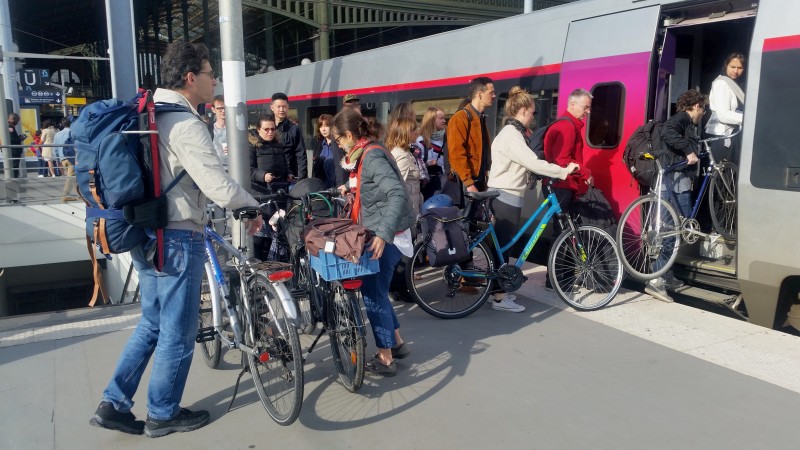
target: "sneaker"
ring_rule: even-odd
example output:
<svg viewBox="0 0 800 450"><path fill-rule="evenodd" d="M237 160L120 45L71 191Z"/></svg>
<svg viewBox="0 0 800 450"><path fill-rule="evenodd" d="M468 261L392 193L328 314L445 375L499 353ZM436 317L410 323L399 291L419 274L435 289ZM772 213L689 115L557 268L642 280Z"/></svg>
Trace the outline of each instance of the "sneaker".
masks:
<svg viewBox="0 0 800 450"><path fill-rule="evenodd" d="M508 297L504 297L502 301L492 301L492 309L500 311L513 312L517 313L525 311L527 309L523 306L518 304L513 300L509 299Z"/></svg>
<svg viewBox="0 0 800 450"><path fill-rule="evenodd" d="M651 280L645 285L644 292L652 296L657 299L665 302L670 303L675 301L670 297L665 288L664 279L662 278L657 278L652 280Z"/></svg>
<svg viewBox="0 0 800 450"><path fill-rule="evenodd" d="M40 178L44 178L45 176L41 174L40 174L36 177Z"/></svg>
<svg viewBox="0 0 800 450"><path fill-rule="evenodd" d="M393 359L404 359L410 355L410 351L404 343L392 348L391 352Z"/></svg>
<svg viewBox="0 0 800 450"><path fill-rule="evenodd" d="M134 414L130 412L123 413L116 410L111 402L102 401L98 407L94 415L89 421L90 425L107 429L120 431L131 434L138 435L143 433L145 426L145 422L141 420L136 420Z"/></svg>
<svg viewBox="0 0 800 450"><path fill-rule="evenodd" d="M397 375L397 366L395 361L393 361L387 365L382 362L376 354L372 359L368 361L365 365L366 372L370 373L374 375L378 375L387 377L391 377Z"/></svg>
<svg viewBox="0 0 800 450"><path fill-rule="evenodd" d="M671 271L669 271L663 276L665 288L668 290L674 290L684 286L685 283L681 280L675 277Z"/></svg>
<svg viewBox="0 0 800 450"><path fill-rule="evenodd" d="M178 414L173 419L163 420L154 419L148 416L144 428L144 433L149 437L155 438L160 437L176 432L189 432L201 428L210 422L210 414L206 411L202 410L198 411L192 411L182 408Z"/></svg>

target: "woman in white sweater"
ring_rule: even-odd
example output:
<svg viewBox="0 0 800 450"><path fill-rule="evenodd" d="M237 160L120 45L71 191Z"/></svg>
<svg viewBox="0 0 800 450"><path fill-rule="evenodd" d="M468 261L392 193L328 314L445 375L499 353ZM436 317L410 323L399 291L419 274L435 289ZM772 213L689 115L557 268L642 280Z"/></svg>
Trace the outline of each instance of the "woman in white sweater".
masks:
<svg viewBox="0 0 800 450"><path fill-rule="evenodd" d="M745 68L745 56L740 53L733 53L726 58L722 73L713 81L709 99L711 116L705 128L705 133L711 136L729 136L742 126L745 95L739 84ZM712 150L717 158L724 157L736 161L738 154L738 146L740 136L729 139L712 142Z"/></svg>
<svg viewBox="0 0 800 450"><path fill-rule="evenodd" d="M571 163L565 168L539 159L527 144L531 132L528 127L535 113L535 106L529 93L520 87L514 87L510 90L504 109L507 120L506 124L493 141L491 148L492 166L487 184L490 190L500 191L500 196L493 200L492 207L495 218L495 227L500 245L506 245L518 230L526 184L528 171L551 178L565 179L568 175L579 168L579 164ZM515 297L504 292L494 294L493 309L511 312L523 312L525 307L514 302ZM503 256L508 262L508 251Z"/></svg>

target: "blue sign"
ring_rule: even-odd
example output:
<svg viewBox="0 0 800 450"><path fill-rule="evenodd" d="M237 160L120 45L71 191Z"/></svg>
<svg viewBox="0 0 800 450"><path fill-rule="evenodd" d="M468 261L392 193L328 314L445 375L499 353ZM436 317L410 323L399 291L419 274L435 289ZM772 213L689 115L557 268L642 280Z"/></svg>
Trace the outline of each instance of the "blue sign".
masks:
<svg viewBox="0 0 800 450"><path fill-rule="evenodd" d="M49 70L45 69L22 69L18 71L21 86L25 88L50 86Z"/></svg>
<svg viewBox="0 0 800 450"><path fill-rule="evenodd" d="M28 86L23 90L19 91L19 99L20 105L31 105L54 104L63 104L63 99L61 90L48 87L37 88L35 87Z"/></svg>

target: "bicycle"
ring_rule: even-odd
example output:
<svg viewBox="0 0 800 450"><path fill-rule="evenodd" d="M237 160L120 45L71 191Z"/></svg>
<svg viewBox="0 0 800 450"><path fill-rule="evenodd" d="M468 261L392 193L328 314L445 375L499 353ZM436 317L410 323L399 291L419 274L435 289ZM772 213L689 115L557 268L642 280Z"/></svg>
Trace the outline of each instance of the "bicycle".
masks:
<svg viewBox="0 0 800 450"><path fill-rule="evenodd" d="M240 350L243 368L237 379L232 399L228 407L229 412L236 397L241 379L245 372L250 372L260 401L271 418L280 425L289 425L297 419L301 409L304 389L302 357L297 329L298 321L296 308L289 291L284 284L294 276L287 264L247 258L244 253L229 243L213 229L213 223L210 219L204 230L207 260L201 288L200 326L196 340L200 345L206 363L214 369L219 364L221 347ZM249 207L233 211L232 215L239 223L243 234L247 222L260 214L259 208ZM225 253L233 257L223 267L217 253Z"/></svg>
<svg viewBox="0 0 800 450"><path fill-rule="evenodd" d="M297 274L294 280L292 295L299 303L308 302L308 308L301 307L301 328L305 334L312 334L319 323L320 329L312 343L305 352L304 359L312 352L323 335L328 334L334 364L341 382L348 391L355 392L363 385L366 359L366 329L361 307L361 296L360 289L362 282L359 278L332 279L312 268L302 238L298 237L290 248L290 262L293 272ZM336 189L317 191L299 195L294 192L300 190L296 186L289 198L300 202L286 214L287 220L299 220L304 227L313 219L321 217L335 217L343 201L339 196Z"/></svg>
<svg viewBox="0 0 800 450"><path fill-rule="evenodd" d="M555 196L549 189L551 183L542 187L547 194L540 206L508 243L501 247L491 220L491 210L485 205L486 201L499 195L497 191L464 194L471 200L462 219L462 229L471 225L463 219L471 217L472 208L482 208L488 216L484 229L477 234L466 231L471 258L461 263L442 267L428 267L424 256L431 247L430 235L422 237L415 245L406 275L407 286L420 307L433 316L444 319L452 319L466 317L479 309L493 292L492 285L494 281L506 292L517 291L528 278L523 275L522 267L552 217L556 217L563 231L555 241L548 258L548 275L556 293L568 305L580 311L596 310L603 307L613 300L621 286L623 271L616 245L612 237L602 229L591 226L577 226L570 215L563 212ZM523 235L540 215L542 216L516 262L512 265L505 262L503 256ZM492 237L489 248L484 242L488 237Z"/></svg>
<svg viewBox="0 0 800 450"><path fill-rule="evenodd" d="M707 159L708 163L703 168L703 181L689 217L680 216L671 181L663 176L687 165L685 161L664 168L656 158L657 175L655 183L648 194L640 196L629 205L621 216L617 232L617 242L624 267L632 276L642 281L646 281L660 277L670 270L677 257L678 249L682 242L691 244L701 239L717 240L715 236L702 232L696 217L704 195L708 190L708 200L713 229L726 240L736 240L736 182L737 166L731 161L717 161L710 149L711 142L734 137L739 134L740 130L730 136L716 137L700 141L704 149L698 156ZM637 156L644 159L654 159L653 155L646 153Z"/></svg>

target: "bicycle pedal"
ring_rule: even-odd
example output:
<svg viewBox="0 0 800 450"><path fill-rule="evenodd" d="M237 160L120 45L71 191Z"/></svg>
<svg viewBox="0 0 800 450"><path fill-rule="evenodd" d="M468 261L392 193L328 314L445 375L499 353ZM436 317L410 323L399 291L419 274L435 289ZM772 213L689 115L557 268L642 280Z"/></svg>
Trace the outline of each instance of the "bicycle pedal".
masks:
<svg viewBox="0 0 800 450"><path fill-rule="evenodd" d="M212 327L206 327L198 330L198 332L195 340L198 343L213 341L216 337L216 330Z"/></svg>

